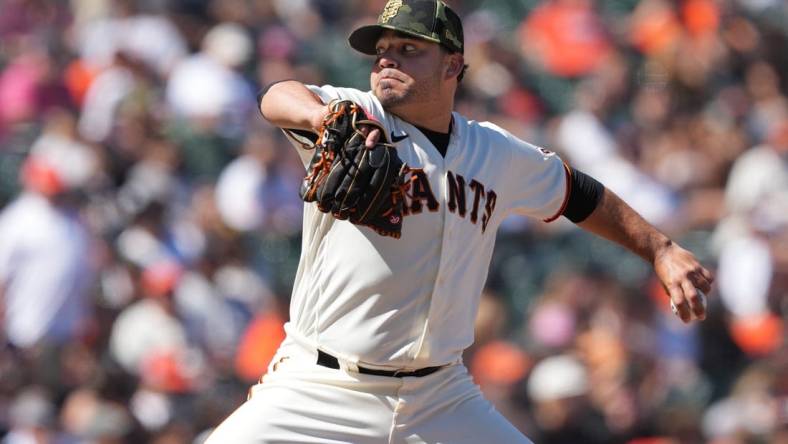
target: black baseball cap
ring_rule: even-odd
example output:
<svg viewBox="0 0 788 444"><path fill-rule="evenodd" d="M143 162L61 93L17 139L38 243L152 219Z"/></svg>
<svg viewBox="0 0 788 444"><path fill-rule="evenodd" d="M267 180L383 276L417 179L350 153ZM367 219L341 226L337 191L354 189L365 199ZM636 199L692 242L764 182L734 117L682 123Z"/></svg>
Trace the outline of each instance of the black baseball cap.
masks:
<svg viewBox="0 0 788 444"><path fill-rule="evenodd" d="M464 53L464 39L462 25L460 18L450 7L440 0L389 0L378 18L377 24L363 26L352 32L348 39L351 47L365 54L375 55L377 42L384 30L395 30L425 40L437 43L454 52Z"/></svg>

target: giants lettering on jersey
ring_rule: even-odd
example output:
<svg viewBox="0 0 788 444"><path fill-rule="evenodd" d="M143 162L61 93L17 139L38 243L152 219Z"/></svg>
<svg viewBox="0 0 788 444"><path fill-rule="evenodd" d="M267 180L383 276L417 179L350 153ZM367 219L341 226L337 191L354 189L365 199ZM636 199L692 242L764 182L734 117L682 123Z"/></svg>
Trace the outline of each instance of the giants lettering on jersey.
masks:
<svg viewBox="0 0 788 444"><path fill-rule="evenodd" d="M467 214L472 224L477 224L481 220L481 230L485 232L494 211L497 199L497 195L493 189L486 189L483 184L474 179L468 181L462 175L447 171L448 193L448 210L465 219ZM413 168L411 172L411 190L409 197L405 204L404 215L417 214L421 213L425 207L432 212L437 212L440 205L433 192L427 176L422 169Z"/></svg>

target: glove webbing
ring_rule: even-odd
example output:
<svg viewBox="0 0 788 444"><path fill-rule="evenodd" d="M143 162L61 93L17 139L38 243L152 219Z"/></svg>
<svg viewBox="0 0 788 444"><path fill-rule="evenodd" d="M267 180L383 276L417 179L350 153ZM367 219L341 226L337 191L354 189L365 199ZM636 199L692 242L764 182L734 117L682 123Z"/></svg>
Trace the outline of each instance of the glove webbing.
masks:
<svg viewBox="0 0 788 444"><path fill-rule="evenodd" d="M346 113L351 116L351 127L354 131L354 135L344 141L345 146L353 137L366 137L363 132L359 129L358 125L370 125L379 129L384 141L378 141L377 144L395 148L395 145L389 142L386 138L385 129L381 123L377 121L368 119L357 120L360 112L363 112L356 103L350 102L349 108L340 108L339 105L345 101L334 99L329 104L330 113L325 116L321 128L323 128L314 147L321 146L320 158L317 164L315 164L308 178L311 185L307 194L308 198L313 199L318 188L327 177L331 169L337 161L336 154L339 153L344 156L345 150L334 146L327 150L326 141L335 129L331 127L336 121ZM366 213L362 218L366 217Z"/></svg>
<svg viewBox="0 0 788 444"><path fill-rule="evenodd" d="M306 202L316 201L319 210L328 213L341 220L350 219L352 223L368 226L380 234L400 239L402 217L404 213L405 196L411 197L410 192L413 177L407 179L410 169L396 155L396 146L387 140L384 126L376 120L371 120L361 106L353 102L345 100L335 100L329 103L329 112L324 118L316 141L313 147L317 149L310 167L301 192L302 197ZM400 166L398 170L380 170L384 177L396 178L385 187L377 187L374 196L368 196L363 199L369 204L362 206L346 205L347 199L351 197L350 193L345 194L340 203L330 197L335 191L333 183L329 188L328 180L335 180L343 171L336 171L337 168L343 169L350 164L367 164L374 168L391 168L389 157L393 155ZM364 143L370 132L376 129L382 133L374 148L367 148ZM373 165L372 153L382 161L379 154L381 149L385 150L385 164ZM355 181L361 177L354 173L350 184L344 185L349 189L358 189ZM387 204L371 204L381 198L386 199ZM377 208L381 208L380 213L373 213ZM384 198L380 193L388 193ZM355 211L360 209L364 214Z"/></svg>

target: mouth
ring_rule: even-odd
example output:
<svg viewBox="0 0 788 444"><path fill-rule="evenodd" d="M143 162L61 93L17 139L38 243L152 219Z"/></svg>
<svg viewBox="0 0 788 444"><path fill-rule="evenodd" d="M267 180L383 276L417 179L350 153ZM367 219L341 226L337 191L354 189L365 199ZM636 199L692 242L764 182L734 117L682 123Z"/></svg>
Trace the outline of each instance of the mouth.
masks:
<svg viewBox="0 0 788 444"><path fill-rule="evenodd" d="M396 72L391 69L384 69L378 73L380 81L396 81L404 84L404 80Z"/></svg>
<svg viewBox="0 0 788 444"><path fill-rule="evenodd" d="M397 83L403 83L394 78L388 77L385 78L381 78L378 83L380 87L386 89L394 87Z"/></svg>

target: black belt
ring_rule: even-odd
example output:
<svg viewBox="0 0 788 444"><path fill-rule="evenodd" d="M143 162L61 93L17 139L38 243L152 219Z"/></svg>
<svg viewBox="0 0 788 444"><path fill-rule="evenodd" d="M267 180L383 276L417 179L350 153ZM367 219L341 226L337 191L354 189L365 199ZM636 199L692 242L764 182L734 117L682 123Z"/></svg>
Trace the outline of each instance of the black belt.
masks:
<svg viewBox="0 0 788 444"><path fill-rule="evenodd" d="M358 373L371 375L393 377L422 377L434 373L445 366L439 366L427 367L411 371L395 370L384 370L372 369L358 366ZM337 358L318 349L317 354L317 364L328 368L337 369L341 369Z"/></svg>

